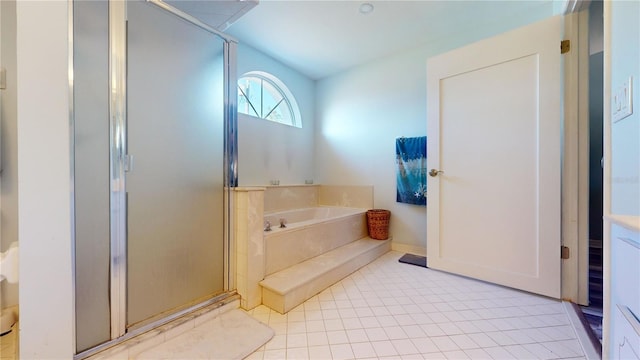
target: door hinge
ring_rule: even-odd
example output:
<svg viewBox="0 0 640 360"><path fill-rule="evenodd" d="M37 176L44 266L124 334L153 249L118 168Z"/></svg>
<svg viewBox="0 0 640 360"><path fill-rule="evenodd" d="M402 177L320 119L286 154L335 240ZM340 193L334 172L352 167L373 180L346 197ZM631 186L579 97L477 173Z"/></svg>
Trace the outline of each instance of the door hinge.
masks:
<svg viewBox="0 0 640 360"><path fill-rule="evenodd" d="M561 54L564 54L570 51L570 40L562 40L561 43L560 47L561 51Z"/></svg>
<svg viewBox="0 0 640 360"><path fill-rule="evenodd" d="M561 259L569 259L570 257L570 250L569 248L565 246L561 246Z"/></svg>

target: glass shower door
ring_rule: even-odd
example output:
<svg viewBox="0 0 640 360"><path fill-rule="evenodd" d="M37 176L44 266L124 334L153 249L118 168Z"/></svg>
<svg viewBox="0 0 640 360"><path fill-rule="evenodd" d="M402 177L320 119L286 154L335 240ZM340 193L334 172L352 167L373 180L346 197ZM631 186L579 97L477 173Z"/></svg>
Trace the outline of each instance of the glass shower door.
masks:
<svg viewBox="0 0 640 360"><path fill-rule="evenodd" d="M73 1L74 85L73 89L74 119L73 133L74 147L73 159L74 163L74 197L75 271L76 351L80 352L110 340L110 247L109 134L109 3L105 0L98 1Z"/></svg>
<svg viewBox="0 0 640 360"><path fill-rule="evenodd" d="M223 40L151 4L132 0L127 6L128 29L127 40L127 144L129 156L126 177L127 201L127 328L136 327L219 294L224 291L224 153Z"/></svg>

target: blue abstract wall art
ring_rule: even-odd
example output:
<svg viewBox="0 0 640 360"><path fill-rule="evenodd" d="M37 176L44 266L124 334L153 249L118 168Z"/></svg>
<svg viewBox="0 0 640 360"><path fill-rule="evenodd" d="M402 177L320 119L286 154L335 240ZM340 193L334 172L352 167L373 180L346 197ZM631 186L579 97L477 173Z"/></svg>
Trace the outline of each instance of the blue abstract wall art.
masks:
<svg viewBox="0 0 640 360"><path fill-rule="evenodd" d="M406 138L402 137L396 139L397 191L397 202L426 206L427 184L426 143L426 136Z"/></svg>

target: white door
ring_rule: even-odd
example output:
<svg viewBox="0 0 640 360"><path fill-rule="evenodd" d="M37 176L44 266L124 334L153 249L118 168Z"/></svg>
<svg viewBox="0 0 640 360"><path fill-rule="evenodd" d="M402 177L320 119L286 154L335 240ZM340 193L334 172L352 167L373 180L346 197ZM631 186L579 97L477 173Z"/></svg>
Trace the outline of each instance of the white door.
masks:
<svg viewBox="0 0 640 360"><path fill-rule="evenodd" d="M561 194L561 105L560 17L555 17L427 59L428 168L443 171L428 179L427 250L429 267L556 298L560 298Z"/></svg>

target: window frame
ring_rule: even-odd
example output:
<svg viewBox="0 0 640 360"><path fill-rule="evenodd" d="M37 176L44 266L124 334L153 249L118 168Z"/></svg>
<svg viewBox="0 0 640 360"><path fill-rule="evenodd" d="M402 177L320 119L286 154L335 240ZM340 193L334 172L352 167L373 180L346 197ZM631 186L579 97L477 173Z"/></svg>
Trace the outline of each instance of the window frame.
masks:
<svg viewBox="0 0 640 360"><path fill-rule="evenodd" d="M257 78L261 80L260 87L261 91L260 100L260 113L263 114L263 95L265 90L271 93L264 85L265 82L271 86L282 98L274 108L269 111L265 117L253 115L248 113L242 112L238 106L238 113L247 116L280 124L297 128L302 128L302 121L298 104L295 98L289 89L280 79L269 73L261 71L250 71L240 76L237 83L238 91L238 105L240 104L240 98L243 97L248 103L255 114L259 114L257 110L241 88L240 82L246 78ZM291 123L283 122L267 118L273 111L281 105L281 103L285 103L290 115Z"/></svg>

